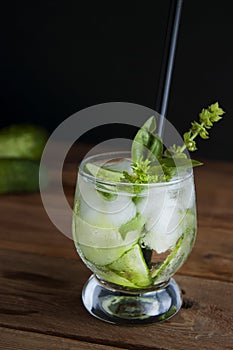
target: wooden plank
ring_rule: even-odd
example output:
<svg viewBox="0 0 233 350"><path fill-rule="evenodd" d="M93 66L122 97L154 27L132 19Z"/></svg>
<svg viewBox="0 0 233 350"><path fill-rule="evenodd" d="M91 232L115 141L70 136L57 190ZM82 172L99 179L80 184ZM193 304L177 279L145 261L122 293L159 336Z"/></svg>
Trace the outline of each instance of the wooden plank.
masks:
<svg viewBox="0 0 233 350"><path fill-rule="evenodd" d="M1 215L0 222L0 248L12 250L29 252L57 256L62 256L74 258L77 255L74 248L73 241L68 238L59 232L49 219L44 209L41 201L40 194L34 194L0 196L0 211Z"/></svg>
<svg viewBox="0 0 233 350"><path fill-rule="evenodd" d="M224 282L208 280L193 277L175 276L184 293L184 306L178 314L170 320L161 324L153 324L145 328L141 326L136 327L118 326L103 323L88 314L83 307L81 300L81 293L82 287L89 275L88 271L79 260L75 260L41 255L12 252L1 250L0 296L0 326L14 328L85 341L93 343L132 349L177 349L181 350L192 349L230 349L233 345L233 306L232 302L233 284Z"/></svg>
<svg viewBox="0 0 233 350"><path fill-rule="evenodd" d="M91 350L89 349L98 350L124 350L121 348L92 343L69 339L67 338L41 334L40 333L20 331L20 330L6 328L0 327L0 349L3 350L48 350Z"/></svg>
<svg viewBox="0 0 233 350"><path fill-rule="evenodd" d="M219 227L210 227L201 226L201 223L197 233L196 241L193 250L185 263L177 273L184 275L197 276L205 278L225 281L229 281L233 282L233 257L232 253L233 239L233 230L225 230Z"/></svg>

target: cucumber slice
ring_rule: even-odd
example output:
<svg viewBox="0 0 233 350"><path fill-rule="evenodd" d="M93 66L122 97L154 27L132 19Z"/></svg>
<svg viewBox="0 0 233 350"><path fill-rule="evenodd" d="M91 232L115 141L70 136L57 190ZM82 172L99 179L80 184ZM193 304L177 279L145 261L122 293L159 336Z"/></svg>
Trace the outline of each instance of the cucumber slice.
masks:
<svg viewBox="0 0 233 350"><path fill-rule="evenodd" d="M81 255L86 259L96 265L103 266L111 264L113 262L118 259L128 250L132 247L132 243L126 246L122 246L111 248L99 248L87 246L78 243L77 248L79 252L79 250L81 251Z"/></svg>
<svg viewBox="0 0 233 350"><path fill-rule="evenodd" d="M134 284L127 279L124 278L115 273L116 272L110 271L99 271L97 274L97 275L99 278L104 280L104 281L118 285L122 287L130 288L134 288L134 289L138 288L137 285Z"/></svg>
<svg viewBox="0 0 233 350"><path fill-rule="evenodd" d="M119 231L123 239L125 239L126 236L129 232L141 229L144 226L145 222L145 218L138 213L137 214L135 217L128 221L124 224L120 226Z"/></svg>
<svg viewBox="0 0 233 350"><path fill-rule="evenodd" d="M103 167L99 167L98 165L91 163L87 163L85 166L85 170L90 174L94 176L107 181L120 182L120 181L122 177L122 173L118 171L108 169Z"/></svg>
<svg viewBox="0 0 233 350"><path fill-rule="evenodd" d="M130 231L126 236L124 240L119 232L117 227L113 228L105 228L92 225L88 223L77 215L74 218L73 226L74 228L73 234L74 242L95 248L115 248L124 247L127 245L131 246L138 241L140 234L140 230Z"/></svg>
<svg viewBox="0 0 233 350"><path fill-rule="evenodd" d="M117 260L108 266L109 269L117 274L121 277L125 278L138 287L147 287L151 285L151 280L150 273L148 267L145 262L140 246L136 243L131 249L124 254Z"/></svg>
<svg viewBox="0 0 233 350"><path fill-rule="evenodd" d="M97 266L91 263L88 263L88 267L97 275L97 277L106 282L107 282L118 285L122 287L129 288L139 288L135 284L131 282L127 279L118 275L118 274L110 270L106 267L101 266Z"/></svg>

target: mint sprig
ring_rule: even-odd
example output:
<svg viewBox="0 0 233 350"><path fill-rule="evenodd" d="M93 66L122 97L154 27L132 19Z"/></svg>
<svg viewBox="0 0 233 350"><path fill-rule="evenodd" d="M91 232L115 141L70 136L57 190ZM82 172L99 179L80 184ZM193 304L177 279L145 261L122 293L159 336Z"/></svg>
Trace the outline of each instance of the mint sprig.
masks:
<svg viewBox="0 0 233 350"><path fill-rule="evenodd" d="M196 121L192 122L190 130L183 135L184 142L184 146L178 146L174 145L170 147L168 151L174 156L180 156L184 155L185 148L189 151L193 151L197 150L196 141L193 140L199 135L202 139L209 139L209 134L208 130L212 127L214 123L222 119L222 115L225 113L222 108L219 107L219 103L218 102L211 104L207 109L203 108L199 115L199 123ZM169 154L164 154L167 155Z"/></svg>
<svg viewBox="0 0 233 350"><path fill-rule="evenodd" d="M136 184L139 184L155 182L168 182L175 173L176 167L193 167L203 165L199 161L188 159L185 150L192 151L197 150L196 137L199 136L203 139L209 139L209 134L208 130L212 127L214 123L222 119L222 115L225 113L218 103L218 101L207 108L203 108L199 115L199 122L196 121L192 122L191 127L188 132L184 133L183 138L184 142L183 145L172 145L164 151L163 148L163 143L159 135L153 133L156 129L156 122L154 116L150 117L138 131L132 143L131 153L133 162L132 165L132 173L123 172L123 180Z"/></svg>
<svg viewBox="0 0 233 350"><path fill-rule="evenodd" d="M126 171L123 172L123 179L135 184L145 184L159 182L165 182L169 181L172 175L172 174L169 168L165 164L161 166L156 165L152 166L151 167L151 162L149 159L143 160L142 156L137 162L133 162L131 167L133 171L131 174Z"/></svg>

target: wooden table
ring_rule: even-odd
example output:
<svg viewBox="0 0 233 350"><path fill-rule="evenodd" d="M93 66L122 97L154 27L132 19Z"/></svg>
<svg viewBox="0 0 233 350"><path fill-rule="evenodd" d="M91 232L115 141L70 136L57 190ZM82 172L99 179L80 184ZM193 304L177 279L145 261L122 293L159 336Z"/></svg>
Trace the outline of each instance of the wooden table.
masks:
<svg viewBox="0 0 233 350"><path fill-rule="evenodd" d="M232 190L233 170L233 163L206 162L204 166L195 170L198 214L198 234L195 246L188 260L175 276L182 289L183 295L183 306L178 314L164 323L133 327L111 325L98 320L88 314L81 302L82 287L90 273L76 254L73 242L59 232L50 221L41 203L40 194L16 195L0 196L0 349L5 350L54 349L58 350L93 349L99 350L128 349L177 349L181 350L206 349L233 349L233 266L232 262L233 234L233 194ZM73 166L68 164L65 174L65 184L69 199L73 197L75 178L75 171Z"/></svg>

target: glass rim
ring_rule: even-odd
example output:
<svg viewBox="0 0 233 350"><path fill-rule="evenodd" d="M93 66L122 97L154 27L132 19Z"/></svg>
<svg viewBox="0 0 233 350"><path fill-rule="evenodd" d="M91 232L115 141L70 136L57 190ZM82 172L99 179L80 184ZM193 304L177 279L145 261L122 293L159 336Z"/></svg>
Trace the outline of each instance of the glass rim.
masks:
<svg viewBox="0 0 233 350"><path fill-rule="evenodd" d="M85 171L84 167L86 163L91 162L95 164L97 163L92 161L95 159L104 159L108 161L115 159L126 159L131 160L131 151L113 151L115 152L108 151L110 152L105 152L92 155L84 158L79 165L78 169L78 173L89 181L95 184L105 185L117 187L119 189L126 185L133 188L133 187L137 186L142 188L142 190L148 188L161 187L172 186L170 185L181 183L193 176L193 169L191 165L191 160L190 162L190 166L185 172L178 172L178 178L175 178L170 181L166 182L140 183L142 184L126 182L128 181L121 181L123 182L105 180L105 179L97 177ZM183 174L181 177L181 173Z"/></svg>

